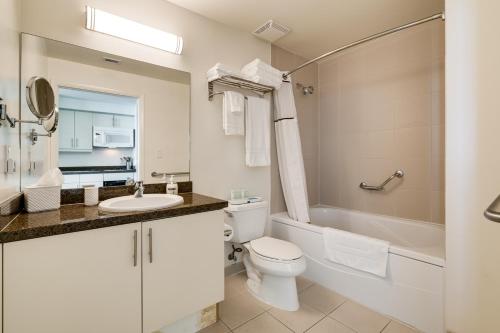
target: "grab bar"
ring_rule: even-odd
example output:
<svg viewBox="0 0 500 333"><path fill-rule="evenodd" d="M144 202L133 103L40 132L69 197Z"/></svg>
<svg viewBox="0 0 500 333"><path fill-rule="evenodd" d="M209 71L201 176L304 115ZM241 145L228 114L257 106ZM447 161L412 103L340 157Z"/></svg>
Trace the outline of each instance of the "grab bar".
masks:
<svg viewBox="0 0 500 333"><path fill-rule="evenodd" d="M381 184L377 186L368 186L366 182L362 182L359 186L361 189L373 191L382 191L385 189L385 185L386 185L395 178L401 178L405 175L404 174L403 170L397 170L396 172L387 179Z"/></svg>
<svg viewBox="0 0 500 333"><path fill-rule="evenodd" d="M496 198L488 207L484 212L484 216L489 220L495 222L500 222L500 195L496 197Z"/></svg>

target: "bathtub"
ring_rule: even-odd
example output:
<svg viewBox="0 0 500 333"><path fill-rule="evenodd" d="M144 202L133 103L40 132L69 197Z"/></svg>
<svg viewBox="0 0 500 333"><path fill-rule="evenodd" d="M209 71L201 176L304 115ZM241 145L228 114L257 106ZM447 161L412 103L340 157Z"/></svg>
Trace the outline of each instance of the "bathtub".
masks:
<svg viewBox="0 0 500 333"><path fill-rule="evenodd" d="M406 323L426 333L444 333L444 294L445 240L444 226L425 222L396 218L325 206L310 208L311 224L297 222L290 219L286 213L279 213L271 216L273 237L293 242L301 248L307 260L307 268L304 276L309 279L372 309ZM323 227L330 227L388 241L390 242L387 277L383 278L328 261L324 257L322 233Z"/></svg>

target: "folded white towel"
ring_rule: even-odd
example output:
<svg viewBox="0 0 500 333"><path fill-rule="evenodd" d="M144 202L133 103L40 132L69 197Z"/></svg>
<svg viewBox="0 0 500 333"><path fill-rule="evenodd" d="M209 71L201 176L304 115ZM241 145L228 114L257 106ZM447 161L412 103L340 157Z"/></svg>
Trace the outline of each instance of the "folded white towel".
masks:
<svg viewBox="0 0 500 333"><path fill-rule="evenodd" d="M386 276L388 258L389 242L341 230L325 227L323 230L323 235L325 254L325 258L336 263L384 277Z"/></svg>
<svg viewBox="0 0 500 333"><path fill-rule="evenodd" d="M242 73L250 75L255 75L256 70L260 71L264 71L268 73L269 75L280 76L281 72L277 69L268 64L261 60L262 59L257 58L244 66L243 67L241 71Z"/></svg>
<svg viewBox="0 0 500 333"><path fill-rule="evenodd" d="M211 68L207 71L207 80L210 81L214 80L226 75L230 75L240 77L242 77L241 73L237 71L232 69L225 65L221 63L217 63Z"/></svg>
<svg viewBox="0 0 500 333"><path fill-rule="evenodd" d="M295 106L293 90L291 82L283 82L280 88L274 93L275 111L274 119L277 120L285 118L296 118L297 115Z"/></svg>
<svg viewBox="0 0 500 333"><path fill-rule="evenodd" d="M270 105L269 101L263 98L253 97L247 97L246 124L246 135L245 139L246 151L246 165L250 167L266 166L270 166Z"/></svg>
<svg viewBox="0 0 500 333"><path fill-rule="evenodd" d="M275 89L279 89L281 85L282 81L282 72L276 69L275 68L259 59L255 59L255 60L244 66L241 71L244 76L248 79L254 82L274 87Z"/></svg>
<svg viewBox="0 0 500 333"><path fill-rule="evenodd" d="M226 135L244 135L244 96L238 92L230 91L225 91L223 96L222 113L222 118L223 128Z"/></svg>

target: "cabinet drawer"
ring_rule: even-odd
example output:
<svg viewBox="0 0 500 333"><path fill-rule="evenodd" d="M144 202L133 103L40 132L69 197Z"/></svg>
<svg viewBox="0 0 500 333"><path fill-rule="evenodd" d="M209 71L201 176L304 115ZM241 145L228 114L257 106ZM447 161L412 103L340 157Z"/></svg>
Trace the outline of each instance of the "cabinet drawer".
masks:
<svg viewBox="0 0 500 333"><path fill-rule="evenodd" d="M107 173L103 175L103 176L104 181L127 180L125 179L130 178L134 179L134 173Z"/></svg>
<svg viewBox="0 0 500 333"><path fill-rule="evenodd" d="M103 180L103 175L102 173L100 174L81 174L80 177L80 183L95 182L102 182Z"/></svg>
<svg viewBox="0 0 500 333"><path fill-rule="evenodd" d="M64 175L64 182L65 184L74 183L79 183L80 177L81 176L77 174L73 174L71 175Z"/></svg>

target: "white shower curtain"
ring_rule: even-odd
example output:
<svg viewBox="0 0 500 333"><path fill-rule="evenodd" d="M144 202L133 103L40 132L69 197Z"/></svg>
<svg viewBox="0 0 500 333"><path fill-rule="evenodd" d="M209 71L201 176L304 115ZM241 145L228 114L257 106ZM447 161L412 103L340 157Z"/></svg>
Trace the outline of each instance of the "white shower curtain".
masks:
<svg viewBox="0 0 500 333"><path fill-rule="evenodd" d="M289 217L299 222L310 222L308 198L304 165L296 110L294 100L292 84L284 82L281 86L279 90L275 91L275 115L274 113L277 150L279 170L283 191Z"/></svg>

